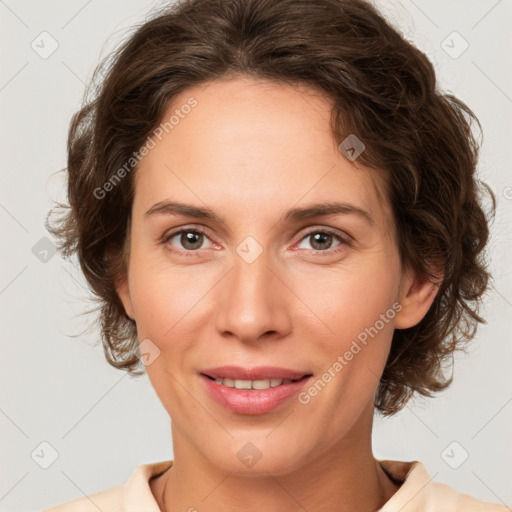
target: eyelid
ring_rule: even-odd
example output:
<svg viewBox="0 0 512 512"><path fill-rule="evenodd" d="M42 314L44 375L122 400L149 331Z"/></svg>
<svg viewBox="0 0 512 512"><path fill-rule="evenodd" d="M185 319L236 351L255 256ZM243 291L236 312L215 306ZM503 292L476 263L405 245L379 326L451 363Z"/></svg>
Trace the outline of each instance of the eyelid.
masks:
<svg viewBox="0 0 512 512"><path fill-rule="evenodd" d="M303 233L300 237L300 241L306 236L318 232L324 232L332 234L344 239L344 241L348 241L353 240L352 236L345 231L338 228L322 225L312 225L314 226L309 226L305 228Z"/></svg>
<svg viewBox="0 0 512 512"><path fill-rule="evenodd" d="M165 244L171 239L177 235L183 232L197 232L204 235L212 241L207 229L203 227L199 226L191 225L187 225L172 230L166 233L162 237L161 242ZM185 251L188 252L199 252L197 251Z"/></svg>
<svg viewBox="0 0 512 512"><path fill-rule="evenodd" d="M338 238L340 242L340 246L335 247L324 250L319 250L311 249L312 252L318 253L333 254L339 249L341 245L351 246L354 240L349 234L336 228L325 226L318 225L314 226L309 226L299 237L298 241L295 245L296 245L313 234L318 233L326 233Z"/></svg>
<svg viewBox="0 0 512 512"><path fill-rule="evenodd" d="M309 226L302 231L297 241L293 245L295 246L309 236L316 233L326 233L334 236L338 238L341 245L351 246L354 240L349 234L336 228L319 225L315 225L313 226ZM196 232L205 235L212 243L216 243L210 238L207 228L197 225L185 225L163 235L161 242L165 244L177 235L183 232ZM337 251L338 245L337 247L324 250L325 251L312 249L313 252L331 254ZM179 252L192 255L205 249L197 249L199 250L192 251L176 250Z"/></svg>

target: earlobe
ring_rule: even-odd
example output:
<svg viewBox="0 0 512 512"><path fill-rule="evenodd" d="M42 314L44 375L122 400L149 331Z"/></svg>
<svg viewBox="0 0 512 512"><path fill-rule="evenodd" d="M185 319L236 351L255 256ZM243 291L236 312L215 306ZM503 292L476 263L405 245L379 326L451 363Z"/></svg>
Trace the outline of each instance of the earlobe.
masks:
<svg viewBox="0 0 512 512"><path fill-rule="evenodd" d="M130 319L135 320L132 303L129 290L127 279L122 279L124 280L116 285L116 290L121 301L124 307L125 311L127 315Z"/></svg>
<svg viewBox="0 0 512 512"><path fill-rule="evenodd" d="M135 317L129 289L127 272L126 268L126 264L122 259L123 255L120 256L111 246L106 251L107 258L111 267L111 275L116 276L114 277L115 285L115 289L118 296L123 305L126 314L131 320L135 320ZM126 245L130 242L127 237L124 250L126 251Z"/></svg>
<svg viewBox="0 0 512 512"><path fill-rule="evenodd" d="M443 277L440 273L434 283L428 277L420 277L417 273L406 272L401 285L399 300L402 307L395 317L394 327L398 329L405 329L418 324L427 313L435 298Z"/></svg>
<svg viewBox="0 0 512 512"><path fill-rule="evenodd" d="M128 281L126 277L121 281L116 284L116 291L124 307L126 314L130 319L135 320L135 317L132 303L128 285Z"/></svg>

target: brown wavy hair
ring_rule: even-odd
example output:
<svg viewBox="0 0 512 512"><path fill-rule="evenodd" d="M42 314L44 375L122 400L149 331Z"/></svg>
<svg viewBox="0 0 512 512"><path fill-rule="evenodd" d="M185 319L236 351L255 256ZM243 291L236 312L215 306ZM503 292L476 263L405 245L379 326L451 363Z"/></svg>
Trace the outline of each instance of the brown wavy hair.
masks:
<svg viewBox="0 0 512 512"><path fill-rule="evenodd" d="M439 90L433 65L423 53L401 35L369 2L360 0L185 0L156 10L97 66L80 108L73 116L68 133L67 190L69 204L57 203L58 219L47 218L46 227L57 239L58 247L64 257L76 256L99 306L103 347L109 364L137 376L142 373L135 321L127 317L114 285L126 275L134 170L117 182L103 199L97 192L130 160L161 121L169 103L178 94L192 86L218 79L243 75L273 80L293 86L305 85L322 91L333 103L330 125L338 143L353 133L367 146L357 161L382 173L393 213L401 262L433 281L439 268L445 273L436 297L425 317L415 326L394 332L390 354L375 397L375 407L386 416L401 410L414 392L427 396L448 386L453 378L444 375L445 363L475 335L478 322L485 322L478 312L490 278L483 253L489 235L488 218L482 207L483 191L492 198L491 215L495 213L495 198L489 187L476 179L479 145L473 133L474 124L482 131L477 117L463 101Z"/></svg>

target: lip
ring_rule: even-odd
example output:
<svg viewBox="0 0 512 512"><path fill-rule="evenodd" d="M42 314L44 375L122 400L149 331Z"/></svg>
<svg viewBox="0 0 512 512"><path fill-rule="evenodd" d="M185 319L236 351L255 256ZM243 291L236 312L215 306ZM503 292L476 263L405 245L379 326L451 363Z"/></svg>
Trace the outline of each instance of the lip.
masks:
<svg viewBox="0 0 512 512"><path fill-rule="evenodd" d="M312 378L312 374L287 369L272 367L262 367L250 369L242 369L238 367L223 367L214 369L204 370L199 376L211 398L226 409L237 414L254 415L265 414L283 406L297 396L300 392ZM281 379L300 379L294 382L262 390L252 390L231 388L222 384L218 383L207 376L206 372L212 377L223 377L242 380Z"/></svg>
<svg viewBox="0 0 512 512"><path fill-rule="evenodd" d="M244 368L242 367L229 365L227 366L203 369L199 373L215 378L226 378L244 380L280 379L299 379L305 375L309 375L312 373L308 371L302 371L279 367L263 366L252 368Z"/></svg>

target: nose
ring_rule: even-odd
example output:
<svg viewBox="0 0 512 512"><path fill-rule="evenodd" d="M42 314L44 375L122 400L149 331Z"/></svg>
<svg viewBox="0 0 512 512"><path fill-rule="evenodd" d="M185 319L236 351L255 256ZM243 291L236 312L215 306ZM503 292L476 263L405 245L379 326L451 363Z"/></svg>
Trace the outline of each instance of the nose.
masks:
<svg viewBox="0 0 512 512"><path fill-rule="evenodd" d="M219 298L216 320L216 327L221 335L225 337L230 336L238 339L244 343L258 343L262 337L281 338L290 332L292 327L291 318L291 309L293 305L293 294L287 286L284 275L263 251L254 261L250 262L236 253L233 266L223 280Z"/></svg>

